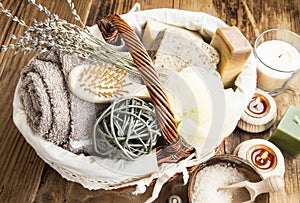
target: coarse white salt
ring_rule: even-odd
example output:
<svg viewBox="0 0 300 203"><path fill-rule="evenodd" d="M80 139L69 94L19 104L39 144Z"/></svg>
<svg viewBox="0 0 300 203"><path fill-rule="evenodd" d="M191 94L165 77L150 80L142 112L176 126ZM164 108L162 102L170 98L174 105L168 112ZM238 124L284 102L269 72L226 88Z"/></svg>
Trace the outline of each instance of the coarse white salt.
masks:
<svg viewBox="0 0 300 203"><path fill-rule="evenodd" d="M236 168L234 168L230 165L217 164L215 165L209 166L202 169L196 176L195 183L193 188L193 192L192 201L194 203L232 203L232 193L228 190L218 190L218 188L226 186L235 183L246 180L246 178L243 173L239 172Z"/></svg>

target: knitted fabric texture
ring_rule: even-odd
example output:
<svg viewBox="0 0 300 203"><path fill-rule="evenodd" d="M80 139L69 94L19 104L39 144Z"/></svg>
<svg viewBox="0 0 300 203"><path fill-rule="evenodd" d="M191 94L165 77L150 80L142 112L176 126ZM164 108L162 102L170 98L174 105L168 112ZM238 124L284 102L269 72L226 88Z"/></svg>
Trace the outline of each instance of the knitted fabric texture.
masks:
<svg viewBox="0 0 300 203"><path fill-rule="evenodd" d="M68 75L71 70L78 65L90 62L83 60L74 55L67 54L54 50L41 53L32 59L30 63L22 70L20 90L29 124L36 135L42 136L47 140L63 147L75 153L88 152L90 144L90 138L97 114L105 109L110 104L96 104L84 101L73 95L67 87Z"/></svg>

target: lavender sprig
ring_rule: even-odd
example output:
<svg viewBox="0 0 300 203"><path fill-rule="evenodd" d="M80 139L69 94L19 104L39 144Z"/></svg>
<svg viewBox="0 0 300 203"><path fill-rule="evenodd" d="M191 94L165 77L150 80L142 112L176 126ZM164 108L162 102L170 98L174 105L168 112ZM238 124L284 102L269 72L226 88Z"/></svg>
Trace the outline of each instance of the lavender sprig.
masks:
<svg viewBox="0 0 300 203"><path fill-rule="evenodd" d="M16 44L9 44L8 46L2 45L1 47L1 51L6 51L10 49L15 50L15 54L22 52L23 54L34 51L40 51L47 50L54 48L70 53L77 53L80 57L89 58L98 61L104 61L128 72L138 75L139 74L132 60L129 56L124 56L111 48L105 43L96 37L85 27L83 29L76 25L67 22L66 20L60 19L58 15L53 14L45 7L40 4L36 4L34 0L28 0L29 3L35 6L40 11L45 13L48 17L45 21L41 22L42 21L33 20L33 25L31 26L27 25L24 21L11 14L10 10L4 8L0 1L0 10L7 16L21 25L27 28L23 36L16 37L14 34L10 39L16 40ZM74 3L70 0L67 0L75 19L83 24L74 7ZM83 37L83 33L87 35L89 37Z"/></svg>
<svg viewBox="0 0 300 203"><path fill-rule="evenodd" d="M0 9L7 17L12 18L12 20L16 22L22 26L28 27L24 21L19 19L17 16L12 15L11 11L7 9L4 8L1 2L0 3Z"/></svg>
<svg viewBox="0 0 300 203"><path fill-rule="evenodd" d="M74 19L80 23L84 28L85 26L85 25L82 21L80 16L78 15L76 10L75 7L74 2L73 4L72 0L67 0L67 4L68 3L73 15L74 15Z"/></svg>
<svg viewBox="0 0 300 203"><path fill-rule="evenodd" d="M48 16L52 15L51 14L51 13L47 8L40 4L36 4L35 0L28 0L29 3L35 6L36 6L36 7L39 11L43 12Z"/></svg>
<svg viewBox="0 0 300 203"><path fill-rule="evenodd" d="M83 32L87 35L89 36L90 40L91 41L96 44L99 44L104 45L104 42L95 37L85 25L82 21L75 8L75 6L72 0L67 0L67 4L68 3L73 15L74 15L75 20L79 22L84 28ZM132 63L131 59L127 58L114 56L117 60L116 59L116 63L122 64L122 62L120 61L124 60L128 63ZM107 51L109 54L109 52L113 53L115 51L109 48L111 47L106 46L102 46L106 53ZM136 72L136 74L139 74L139 72Z"/></svg>

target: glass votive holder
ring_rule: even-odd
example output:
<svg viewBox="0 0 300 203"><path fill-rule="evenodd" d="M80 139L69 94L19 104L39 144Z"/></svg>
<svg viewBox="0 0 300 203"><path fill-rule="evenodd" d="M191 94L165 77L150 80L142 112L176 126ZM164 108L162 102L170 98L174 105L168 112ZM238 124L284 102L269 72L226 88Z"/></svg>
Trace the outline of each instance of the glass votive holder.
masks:
<svg viewBox="0 0 300 203"><path fill-rule="evenodd" d="M280 93L285 90L291 80L296 74L300 69L300 36L292 31L281 29L276 28L265 31L258 36L255 42L253 52L255 57L257 61L257 87L262 90L267 92L271 95L274 96Z"/></svg>

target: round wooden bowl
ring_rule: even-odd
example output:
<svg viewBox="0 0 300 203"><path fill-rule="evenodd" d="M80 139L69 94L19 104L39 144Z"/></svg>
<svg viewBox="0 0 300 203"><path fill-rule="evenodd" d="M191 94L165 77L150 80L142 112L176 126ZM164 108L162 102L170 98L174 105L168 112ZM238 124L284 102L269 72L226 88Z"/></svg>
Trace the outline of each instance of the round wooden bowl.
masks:
<svg viewBox="0 0 300 203"><path fill-rule="evenodd" d="M193 201L193 192L197 174L202 172L200 171L206 167L211 166L216 164L220 164L229 165L235 168L237 168L237 170L245 175L249 181L256 182L260 181L263 179L262 177L256 169L245 160L238 157L234 155L230 155L227 154L223 155L217 155L211 158L205 162L201 163L195 171L189 181L188 190L188 194L189 202L192 203L196 203L194 202ZM266 193L259 195L255 200L256 203L265 203L269 202L269 193Z"/></svg>

